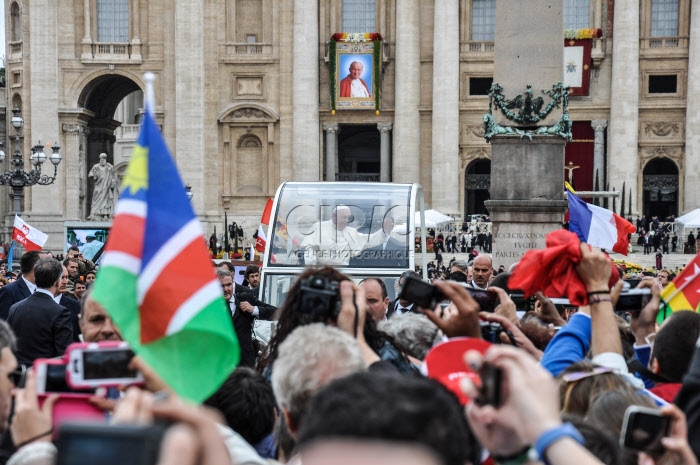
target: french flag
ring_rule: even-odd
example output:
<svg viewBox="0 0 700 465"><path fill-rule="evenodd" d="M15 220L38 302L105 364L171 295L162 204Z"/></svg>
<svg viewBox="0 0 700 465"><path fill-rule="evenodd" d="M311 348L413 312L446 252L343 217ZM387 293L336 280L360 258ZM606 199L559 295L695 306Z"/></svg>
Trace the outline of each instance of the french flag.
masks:
<svg viewBox="0 0 700 465"><path fill-rule="evenodd" d="M636 231L636 227L631 223L612 211L587 203L572 192L568 192L569 217L569 231L576 233L581 241L602 249L611 249L619 254L627 255L629 242L628 235Z"/></svg>

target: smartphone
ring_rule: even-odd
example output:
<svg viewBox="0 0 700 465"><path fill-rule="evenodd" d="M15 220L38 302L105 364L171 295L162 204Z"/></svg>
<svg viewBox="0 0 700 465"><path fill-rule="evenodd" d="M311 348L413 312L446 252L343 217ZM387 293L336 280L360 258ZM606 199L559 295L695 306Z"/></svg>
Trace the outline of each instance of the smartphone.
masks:
<svg viewBox="0 0 700 465"><path fill-rule="evenodd" d="M501 392L502 370L488 363L483 363L478 372L481 383L477 400L480 405L490 405L495 408L499 408L501 404Z"/></svg>
<svg viewBox="0 0 700 465"><path fill-rule="evenodd" d="M486 312L493 313L496 307L500 302L496 293L492 291L488 290L479 289L472 287L467 286L466 288L470 294L473 299L478 303L480 307L480 311Z"/></svg>
<svg viewBox="0 0 700 465"><path fill-rule="evenodd" d="M447 299L437 287L420 279L407 275L404 279L404 283L397 298L411 302L421 307L432 310L436 307L437 303Z"/></svg>
<svg viewBox="0 0 700 465"><path fill-rule="evenodd" d="M79 423L70 422L62 425L58 435L58 446L57 465L91 465L97 463L104 465L119 465L127 463L135 465L151 465L157 463L160 450L160 444L166 429L164 425L114 425Z"/></svg>
<svg viewBox="0 0 700 465"><path fill-rule="evenodd" d="M67 348L68 367L68 383L73 387L79 388L90 387L101 387L131 385L144 383L143 377L140 372L130 369L129 366L134 354L127 343L118 341L107 341L98 343L80 343L72 344Z"/></svg>
<svg viewBox="0 0 700 465"><path fill-rule="evenodd" d="M535 309L536 298L534 295L526 299L522 293L514 293L509 296L513 301L515 305L517 310L526 311L531 311Z"/></svg>
<svg viewBox="0 0 700 465"><path fill-rule="evenodd" d="M36 384L37 394L51 394L55 393L66 394L71 394L94 395L95 389L89 388L77 389L70 386L67 382L67 362L60 359L36 359L33 366L36 374Z"/></svg>
<svg viewBox="0 0 700 465"><path fill-rule="evenodd" d="M662 438L668 435L670 427L670 418L661 414L659 410L633 405L628 407L625 413L620 440L621 446L633 450L646 452L650 454L658 455L662 454L665 450L661 442Z"/></svg>
<svg viewBox="0 0 700 465"><path fill-rule="evenodd" d="M651 290L647 288L640 289L636 288L621 293L615 307L615 312L639 312L648 304L651 299Z"/></svg>
<svg viewBox="0 0 700 465"><path fill-rule="evenodd" d="M632 289L633 289L637 287L641 281L641 279L637 278L628 278L623 280L629 284L629 288Z"/></svg>

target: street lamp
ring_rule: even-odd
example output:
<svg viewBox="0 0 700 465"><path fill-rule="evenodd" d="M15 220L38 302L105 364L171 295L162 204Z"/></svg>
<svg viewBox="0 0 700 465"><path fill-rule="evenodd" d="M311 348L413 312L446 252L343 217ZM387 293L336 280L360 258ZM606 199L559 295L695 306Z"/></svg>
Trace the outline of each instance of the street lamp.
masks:
<svg viewBox="0 0 700 465"><path fill-rule="evenodd" d="M188 199L189 200L191 201L193 197L193 194L191 190L192 188L189 184L188 182L185 187L186 191L186 195Z"/></svg>
<svg viewBox="0 0 700 465"><path fill-rule="evenodd" d="M30 171L23 171L24 164L20 147L20 132L24 122L20 115L20 110L16 107L12 110L13 116L11 119L11 125L16 129L15 140L15 148L11 161L12 169L4 173L0 174L0 185L8 185L12 187L13 191L13 205L15 214L20 214L21 199L23 195L23 188L35 185L52 185L57 177L57 168L61 161L62 157L59 152L60 148L57 142L51 147L53 152L48 158L54 166L54 172L53 177L41 174L42 164L46 161L47 157L43 147L40 142L32 148L32 154L30 157L30 161L34 168ZM2 149L3 145L0 140L0 164L5 160L5 154Z"/></svg>

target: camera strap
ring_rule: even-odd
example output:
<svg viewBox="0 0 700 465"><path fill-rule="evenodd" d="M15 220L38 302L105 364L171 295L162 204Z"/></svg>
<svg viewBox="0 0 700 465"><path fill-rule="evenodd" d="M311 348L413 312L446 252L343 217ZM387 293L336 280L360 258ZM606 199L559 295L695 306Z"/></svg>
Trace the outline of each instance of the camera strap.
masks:
<svg viewBox="0 0 700 465"><path fill-rule="evenodd" d="M628 368L631 373L637 373L643 377L655 383L667 383L669 382L664 376L654 373L644 366L643 367L642 363L635 357L628 359L627 364Z"/></svg>

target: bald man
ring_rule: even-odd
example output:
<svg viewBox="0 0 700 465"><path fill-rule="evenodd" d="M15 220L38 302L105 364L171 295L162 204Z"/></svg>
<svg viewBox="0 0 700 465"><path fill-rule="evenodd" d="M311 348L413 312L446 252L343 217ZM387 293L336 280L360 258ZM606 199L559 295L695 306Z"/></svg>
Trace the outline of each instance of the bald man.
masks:
<svg viewBox="0 0 700 465"><path fill-rule="evenodd" d="M471 286L482 289L487 289L488 287L493 270L492 265L492 260L487 254L481 254L474 259L472 269L472 280L470 283Z"/></svg>
<svg viewBox="0 0 700 465"><path fill-rule="evenodd" d="M338 205L333 211L333 215L331 220L316 223L312 232L303 239L301 246L304 251L304 264L310 265L347 266L351 258L359 256L367 240L363 240L355 228L348 225L352 222L352 214L350 208L345 205Z"/></svg>

